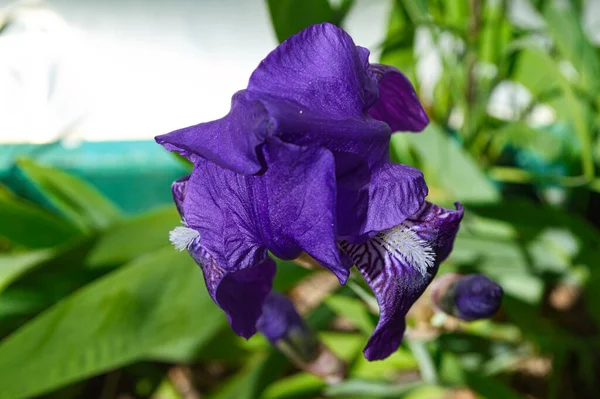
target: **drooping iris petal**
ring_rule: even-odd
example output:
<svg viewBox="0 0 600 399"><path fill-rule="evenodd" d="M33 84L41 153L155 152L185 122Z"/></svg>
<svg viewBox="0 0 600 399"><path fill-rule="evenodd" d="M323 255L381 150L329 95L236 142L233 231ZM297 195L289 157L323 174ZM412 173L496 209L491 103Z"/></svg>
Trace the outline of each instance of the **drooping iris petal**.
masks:
<svg viewBox="0 0 600 399"><path fill-rule="evenodd" d="M439 265L449 254L463 214L463 208L457 203L457 210L448 210L427 202L415 214L399 225L387 230L382 231L364 243L354 244L343 241L339 244L352 258L356 266L363 275L376 296L380 309L379 321L363 352L368 360L376 360L385 358L395 351L401 343L405 327L405 316L409 309L424 291L435 275Z"/></svg>
<svg viewBox="0 0 600 399"><path fill-rule="evenodd" d="M376 167L371 171L362 168L362 175L358 170L348 175L338 179L338 214L345 216L339 220L338 233L341 238L353 242L360 242L373 233L387 229L397 225L405 220L420 209L428 192L422 173L418 169L405 165L386 163Z"/></svg>
<svg viewBox="0 0 600 399"><path fill-rule="evenodd" d="M270 142L265 148L265 158L270 167L261 178L255 177L257 192L261 194L265 204L263 220L269 219L269 225L262 225L271 244L268 248L277 256L287 260L297 257L300 253L290 253L286 248L295 247L306 252L322 265L330 269L338 278L342 284L346 282L351 264L350 259L338 249L336 237L336 187L333 156L329 151L319 148L302 147L280 142Z"/></svg>
<svg viewBox="0 0 600 399"><path fill-rule="evenodd" d="M227 270L236 270L260 262L264 247L282 259L293 259L305 251L336 274L341 281L346 281L351 263L339 250L336 243L335 182L333 157L329 151L318 148L301 147L273 140L268 141L264 148L265 159L269 167L263 175L250 176L238 174L207 161L198 161L186 187L186 193L183 203L184 218L189 227L199 232L202 246L221 267Z"/></svg>
<svg viewBox="0 0 600 399"><path fill-rule="evenodd" d="M256 323L261 315L263 305L272 288L272 284L275 273L275 262L265 255L264 259L258 263L239 270L228 271L218 266L214 259L201 247L200 240L195 240L188 249L191 255L201 268L204 276L207 289L214 302L222 308L234 332L242 337L249 338L256 333Z"/></svg>
<svg viewBox="0 0 600 399"><path fill-rule="evenodd" d="M305 251L335 273L343 283L347 279L351 262L337 247L335 232L335 180L332 154L325 149L301 147L271 139L264 147L265 160L270 166L264 174L255 176L239 174L202 159L197 160L192 175L173 183L173 196L186 226L172 231L171 239L178 248L187 248L202 269L208 289L213 299L225 312L235 332L247 338L254 333L261 306L271 288L275 264L267 257L267 249L282 259L293 259Z"/></svg>
<svg viewBox="0 0 600 399"><path fill-rule="evenodd" d="M259 172L263 167L260 161L260 155L257 148L275 128L274 122L261 102L248 99L245 91L240 91L233 96L230 113L221 119L188 127L163 135L157 136L156 141L170 151L176 151L193 162L199 158L203 158L236 172L246 174L254 174Z"/></svg>
<svg viewBox="0 0 600 399"><path fill-rule="evenodd" d="M371 64L369 70L378 82L378 99L369 110L369 115L376 119L387 123L393 132L398 131L406 131L417 132L422 131L429 122L429 120L423 108L411 83L405 75L395 68L390 66L378 64Z"/></svg>

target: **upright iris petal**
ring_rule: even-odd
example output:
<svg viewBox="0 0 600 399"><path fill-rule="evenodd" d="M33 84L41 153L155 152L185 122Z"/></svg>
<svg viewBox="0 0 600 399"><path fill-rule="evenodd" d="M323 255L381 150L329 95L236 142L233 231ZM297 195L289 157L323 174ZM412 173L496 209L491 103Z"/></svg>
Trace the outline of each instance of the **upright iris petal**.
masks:
<svg viewBox="0 0 600 399"><path fill-rule="evenodd" d="M407 77L395 68L390 66L378 64L373 64L369 66L369 71L378 83L378 99L369 110L369 115L374 118L388 124L392 131L408 131L417 132L423 130L429 122L428 118L420 103L416 93Z"/></svg>
<svg viewBox="0 0 600 399"><path fill-rule="evenodd" d="M421 209L398 226L382 231L362 244L353 244L343 240L340 244L342 249L350 255L355 264L374 292L380 308L379 321L363 352L368 360L383 359L395 351L400 344L406 327L405 317L409 309L425 290L437 272L439 265L450 253L463 213L463 207L456 203L457 210L448 210L427 202Z"/></svg>

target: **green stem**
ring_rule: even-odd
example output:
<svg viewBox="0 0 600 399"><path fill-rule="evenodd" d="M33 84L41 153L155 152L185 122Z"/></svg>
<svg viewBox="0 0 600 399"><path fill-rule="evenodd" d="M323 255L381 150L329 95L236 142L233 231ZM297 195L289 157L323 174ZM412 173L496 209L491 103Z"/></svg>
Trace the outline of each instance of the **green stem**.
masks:
<svg viewBox="0 0 600 399"><path fill-rule="evenodd" d="M411 351L416 360L419 367L420 373L423 380L425 382L433 385L437 384L438 378L434 363L423 341L407 340L407 345Z"/></svg>

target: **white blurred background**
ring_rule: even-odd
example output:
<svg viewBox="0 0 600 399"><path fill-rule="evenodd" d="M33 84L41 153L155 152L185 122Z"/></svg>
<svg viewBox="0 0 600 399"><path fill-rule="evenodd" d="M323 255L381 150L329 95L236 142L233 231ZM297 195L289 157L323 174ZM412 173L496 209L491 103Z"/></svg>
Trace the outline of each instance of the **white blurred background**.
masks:
<svg viewBox="0 0 600 399"><path fill-rule="evenodd" d="M246 87L248 78L255 67L277 44L264 0L25 0L14 2L0 0L0 27L3 19L11 21L0 35L0 143L46 143L60 139L65 146L83 141L147 139L183 127L221 117L228 111L231 94ZM386 32L391 0L357 0L345 22L345 27L357 43L372 50L372 62L378 59L377 49ZM442 40L437 49L424 28L417 37L416 49L419 60L417 71L422 99L429 103L434 102L433 89L441 71L440 51L456 52L456 42ZM504 81L493 94L488 112L498 118L510 120L531 101L530 93L521 85ZM545 23L526 0L510 0L510 17L516 25L535 27ZM587 0L584 26L593 40L600 43L600 0ZM555 116L551 109L542 105L534 108L532 124L551 124ZM460 129L461 116L456 114L456 125Z"/></svg>
<svg viewBox="0 0 600 399"><path fill-rule="evenodd" d="M45 143L61 138L65 144L86 141L146 139L178 128L221 117L228 111L231 95L246 86L248 78L255 67L277 44L264 0L58 0L9 2L0 0L0 18L11 20L0 36L0 143ZM385 33L390 2L386 0L358 0L346 23L346 28L358 44L375 49Z"/></svg>

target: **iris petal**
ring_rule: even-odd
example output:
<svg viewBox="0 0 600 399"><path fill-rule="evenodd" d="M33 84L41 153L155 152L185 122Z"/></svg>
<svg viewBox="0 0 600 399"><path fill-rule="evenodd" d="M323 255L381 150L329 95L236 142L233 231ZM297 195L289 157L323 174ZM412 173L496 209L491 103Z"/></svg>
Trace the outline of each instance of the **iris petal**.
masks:
<svg viewBox="0 0 600 399"><path fill-rule="evenodd" d="M352 263L338 248L336 238L336 187L333 155L326 149L311 147L303 147L272 140L265 146L265 159L270 167L262 177L253 177L256 197L260 204L264 204L268 207L261 210L264 236L269 243L268 248L278 257L290 259L299 256L300 252L289 251L291 247L306 252L322 265L328 268L345 284Z"/></svg>
<svg viewBox="0 0 600 399"><path fill-rule="evenodd" d="M357 170L345 176L338 179L338 214L344 215L339 224L339 235L344 239L354 242L360 242L376 232L390 228L401 223L421 208L428 192L422 173L417 169L410 166L390 163L385 163L373 168L370 173L366 169L362 169L362 173Z"/></svg>
<svg viewBox="0 0 600 399"><path fill-rule="evenodd" d="M363 117L365 105L363 89L366 79L370 78L365 69L364 54L359 54L351 37L341 29L332 24L325 23L312 26L286 40L264 59L250 77L248 88L251 92L286 100L303 109L309 109L335 120Z"/></svg>
<svg viewBox="0 0 600 399"><path fill-rule="evenodd" d="M185 219L183 212L183 204L185 193L185 189L188 179L189 181L190 175L180 178L173 182L171 187L172 193L173 198L178 211L183 220Z"/></svg>
<svg viewBox="0 0 600 399"><path fill-rule="evenodd" d="M437 272L439 265L450 253L463 213L463 208L457 203L457 210L448 210L427 202L418 211L404 222L394 228L382 231L364 243L355 245L343 240L340 244L343 250L351 256L356 266L364 277L376 296L380 309L379 321L363 352L368 360L383 359L395 351L401 343L405 328L405 316L409 309L422 294Z"/></svg>
<svg viewBox="0 0 600 399"><path fill-rule="evenodd" d="M346 282L351 264L349 258L337 247L335 202L336 196L333 154L324 149L295 146L272 138L264 145L264 155L269 167L262 175L242 175L223 168L207 160L197 160L192 174L186 182L182 181L175 184L173 189L176 200L180 206L187 228L198 232L199 236L195 242L196 247L202 248L202 256L197 257L198 263L211 267L204 266L205 278L221 281L221 274L226 273L229 277L223 281L226 285L222 288L224 297L237 295L236 290L243 290L240 279L265 262L267 250L283 259L294 259L304 251L335 273L341 282ZM215 301L222 306L223 301L215 296ZM236 322L232 312L231 320L233 326ZM234 290L228 294L225 293L230 287ZM213 274L218 277L210 277L205 273Z"/></svg>
<svg viewBox="0 0 600 399"><path fill-rule="evenodd" d="M422 131L429 122L428 118L411 83L406 76L394 67L378 64L371 64L369 70L378 82L378 99L370 109L368 114L372 117L388 124L392 131L406 131L417 132Z"/></svg>
<svg viewBox="0 0 600 399"><path fill-rule="evenodd" d="M256 333L256 324L262 313L262 307L271 290L273 279L275 275L275 262L270 258L266 257L256 264L240 270L228 271L218 266L214 260L201 246L198 239L190 248L189 252L202 269L208 291L212 299L223 309L234 332L242 337L249 338Z"/></svg>
<svg viewBox="0 0 600 399"><path fill-rule="evenodd" d="M262 102L273 119L277 121L279 138L300 145L321 145L333 151L339 150L348 140L381 137L389 138L391 131L387 125L368 116L366 110L375 100L371 93L377 84L372 74L368 73L368 50L355 45L350 36L340 28L328 23L312 26L285 41L266 57L253 73L249 81L248 90L254 98ZM336 141L342 139L342 144Z"/></svg>
<svg viewBox="0 0 600 399"><path fill-rule="evenodd" d="M203 158L236 172L244 174L256 174L263 168L258 148L274 128L274 123L270 118L267 111L260 101L251 100L247 98L246 91L240 91L233 96L230 113L221 119L188 127L164 135L156 136L156 141L170 151L176 151L193 162L199 158Z"/></svg>
<svg viewBox="0 0 600 399"><path fill-rule="evenodd" d="M255 176L241 175L206 161L198 162L187 184L183 208L187 225L199 231L203 246L222 267L229 270L256 263L262 255L257 248L266 248L282 259L295 259L303 250L334 272L342 282L346 280L351 263L338 249L336 241L335 182L333 156L326 149L301 147L271 139L264 147L265 159L269 166L264 174Z"/></svg>

